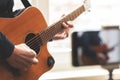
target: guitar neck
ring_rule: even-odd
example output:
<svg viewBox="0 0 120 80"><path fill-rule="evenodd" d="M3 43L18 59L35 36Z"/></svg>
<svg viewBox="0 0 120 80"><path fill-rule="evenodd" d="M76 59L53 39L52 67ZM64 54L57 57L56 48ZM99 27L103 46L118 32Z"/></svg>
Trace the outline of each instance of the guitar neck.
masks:
<svg viewBox="0 0 120 80"><path fill-rule="evenodd" d="M72 21L76 18L82 13L85 11L84 5L82 5L82 6L78 8L71 13L67 15L60 20L50 26L46 29L40 33L39 33L42 43L48 42L49 40L53 38L53 36L59 32L63 29L63 26L61 24L62 22L71 21Z"/></svg>
<svg viewBox="0 0 120 80"><path fill-rule="evenodd" d="M64 17L61 21L66 21L71 20L72 21L78 17L79 15L85 11L85 8L83 4L82 6L78 8L71 13Z"/></svg>

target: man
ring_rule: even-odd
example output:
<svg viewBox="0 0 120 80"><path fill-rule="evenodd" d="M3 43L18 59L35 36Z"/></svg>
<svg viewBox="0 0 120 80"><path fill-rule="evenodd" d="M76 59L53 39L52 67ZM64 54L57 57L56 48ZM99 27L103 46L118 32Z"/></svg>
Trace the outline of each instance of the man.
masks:
<svg viewBox="0 0 120 80"><path fill-rule="evenodd" d="M84 32L82 36L79 38L80 44L82 48L82 55L81 59L82 59L84 65L91 65L102 64L106 64L108 59L109 59L107 55L108 48L107 45L103 44L101 38L99 36L99 31L88 31Z"/></svg>
<svg viewBox="0 0 120 80"><path fill-rule="evenodd" d="M39 62L38 61L36 57L36 52L31 49L24 43L18 44L19 45L14 45L4 34L0 32L0 58L1 60L5 60L13 67L20 70L25 71L33 65L31 64L35 64ZM17 11L13 12L14 1L12 0L0 0L0 17L14 17L14 15L15 15ZM64 29L53 37L53 40L57 40L66 38L68 36L68 32L71 27L73 26L71 22L67 21L69 22L65 23L63 22L62 24L64 28Z"/></svg>

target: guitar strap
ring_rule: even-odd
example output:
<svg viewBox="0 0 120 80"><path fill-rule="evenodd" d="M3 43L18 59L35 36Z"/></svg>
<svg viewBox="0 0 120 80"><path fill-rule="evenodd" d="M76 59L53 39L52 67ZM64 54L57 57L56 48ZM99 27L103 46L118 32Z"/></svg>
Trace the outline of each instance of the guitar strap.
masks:
<svg viewBox="0 0 120 80"><path fill-rule="evenodd" d="M26 9L28 7L31 6L30 2L27 0L21 0L21 1Z"/></svg>
<svg viewBox="0 0 120 80"><path fill-rule="evenodd" d="M28 0L21 0L21 1L26 9L28 7L31 6L32 6ZM21 9L17 10L13 13L14 17L18 15L23 11L24 11L24 9Z"/></svg>

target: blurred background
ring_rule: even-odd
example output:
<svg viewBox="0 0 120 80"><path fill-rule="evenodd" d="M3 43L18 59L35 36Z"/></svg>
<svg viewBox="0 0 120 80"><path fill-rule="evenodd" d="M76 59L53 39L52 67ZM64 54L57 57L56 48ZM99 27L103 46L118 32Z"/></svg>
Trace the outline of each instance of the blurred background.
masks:
<svg viewBox="0 0 120 80"><path fill-rule="evenodd" d="M87 9L73 21L74 25L74 28L71 29L69 37L63 40L57 41L53 41L48 43L48 49L51 54L54 58L55 60L55 64L53 68L52 69L41 76L40 79L45 80L91 80L108 80L109 78L109 70L106 69L113 69L113 79L115 80L119 80L120 78L119 62L120 60L120 45L116 45L118 46L108 55L109 57L109 59L106 64L111 67L109 68L107 68L100 65L102 64L87 65L83 65L83 62L81 62L81 58L80 58L82 51L80 50L82 50L81 46L77 46L76 49L75 47L76 53L73 52L73 46L75 46L75 44L79 44L81 42L77 41L73 42L77 37L78 41L79 39L83 34L85 32L91 31L92 32L98 31L99 32L99 36L102 41L102 43L107 45L108 48L110 48L117 44L119 44L120 38L120 27L119 29L120 21L120 10L119 12L120 4L120 0L87 0L89 4L89 9ZM65 0L61 1L57 0L29 0L31 4L39 9L43 14L43 15L45 18L48 25L48 26L59 20L63 14L67 15L77 8L83 5L84 0ZM14 10L18 8L23 8L23 6L20 0L15 0L15 5ZM72 33L76 33L76 37L74 39L73 36L74 34ZM74 56L75 54L75 58Z"/></svg>

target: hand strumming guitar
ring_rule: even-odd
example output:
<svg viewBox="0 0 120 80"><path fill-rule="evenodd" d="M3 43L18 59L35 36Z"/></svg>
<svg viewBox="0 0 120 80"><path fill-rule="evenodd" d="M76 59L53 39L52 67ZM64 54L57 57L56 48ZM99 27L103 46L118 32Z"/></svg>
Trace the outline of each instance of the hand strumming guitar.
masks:
<svg viewBox="0 0 120 80"><path fill-rule="evenodd" d="M7 62L13 67L21 71L25 71L33 65L31 64L35 64L38 63L38 60L37 60L35 51L34 51L31 49L25 44L18 44L20 45L15 45L14 51L13 52L11 56L7 58Z"/></svg>

